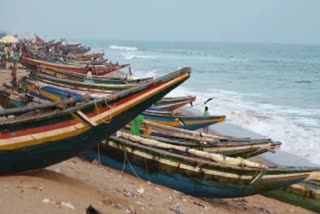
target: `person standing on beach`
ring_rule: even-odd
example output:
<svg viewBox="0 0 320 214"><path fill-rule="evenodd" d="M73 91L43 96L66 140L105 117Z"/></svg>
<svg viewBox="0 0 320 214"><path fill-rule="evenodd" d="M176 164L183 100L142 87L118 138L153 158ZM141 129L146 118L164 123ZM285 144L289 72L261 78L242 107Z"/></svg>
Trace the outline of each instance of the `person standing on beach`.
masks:
<svg viewBox="0 0 320 214"><path fill-rule="evenodd" d="M203 117L209 117L210 115L209 110L208 112L208 108L209 107L205 106L205 111L204 109ZM209 127L208 126L203 128L204 133L208 134L208 129Z"/></svg>
<svg viewBox="0 0 320 214"><path fill-rule="evenodd" d="M8 45L9 44L5 44L4 51L5 57L5 61L4 66L5 64L5 69L7 69L7 63L9 62L10 58L10 49Z"/></svg>
<svg viewBox="0 0 320 214"><path fill-rule="evenodd" d="M92 79L92 69L90 66L86 75L87 80L88 79Z"/></svg>
<svg viewBox="0 0 320 214"><path fill-rule="evenodd" d="M132 135L139 136L140 136L140 129L142 125L144 125L146 129L147 128L145 124L145 120L143 116L144 115L139 115L132 121L131 126L130 132Z"/></svg>
<svg viewBox="0 0 320 214"><path fill-rule="evenodd" d="M14 61L14 63L12 67L12 70L11 74L12 80L11 81L12 85L15 85L17 83L16 80L16 74L18 69L18 65L16 61Z"/></svg>
<svg viewBox="0 0 320 214"><path fill-rule="evenodd" d="M127 79L132 80L134 79L131 66L129 66L129 75Z"/></svg>

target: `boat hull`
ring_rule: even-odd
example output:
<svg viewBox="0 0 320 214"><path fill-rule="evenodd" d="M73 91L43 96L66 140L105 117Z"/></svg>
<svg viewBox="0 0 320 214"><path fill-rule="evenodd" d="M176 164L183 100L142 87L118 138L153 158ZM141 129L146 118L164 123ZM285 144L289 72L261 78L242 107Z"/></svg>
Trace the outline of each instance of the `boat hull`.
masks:
<svg viewBox="0 0 320 214"><path fill-rule="evenodd" d="M129 84L133 85L136 84L140 84L144 82L150 81L154 78L147 78L131 80L125 79L116 78L93 76L94 77L90 80L87 79L85 74L75 73L65 72L61 70L56 69L49 67L41 66L41 73L60 78L65 79L81 82L89 82L99 84Z"/></svg>
<svg viewBox="0 0 320 214"><path fill-rule="evenodd" d="M172 111L180 108L184 106L190 104L191 106L193 101L194 102L196 98L195 96L188 96L186 97L168 98L164 98L162 99L157 103L153 105L153 107L165 110Z"/></svg>
<svg viewBox="0 0 320 214"><path fill-rule="evenodd" d="M225 121L225 116L220 116L200 117L193 117L173 116L167 116L163 115L149 114L145 112L144 111L143 115L145 119L151 122L174 127L179 128L190 130L195 130L203 128L211 125L217 123Z"/></svg>
<svg viewBox="0 0 320 214"><path fill-rule="evenodd" d="M302 207L311 210L318 212L320 212L320 183L310 182L302 182L302 183L272 191L264 193L263 195L288 203Z"/></svg>
<svg viewBox="0 0 320 214"><path fill-rule="evenodd" d="M61 64L48 62L47 61L39 60L23 57L21 63L28 68L34 71L37 71L38 67L41 66L47 66L62 70L66 72L80 73L85 74L88 72L88 68L85 66L74 66ZM121 65L112 65L108 67L96 67L93 72L94 75L102 75L115 71L119 70L124 67Z"/></svg>
<svg viewBox="0 0 320 214"><path fill-rule="evenodd" d="M0 174L19 172L42 168L63 161L87 150L115 132L133 119L140 113L179 85L189 77L188 72L179 74L177 73L172 77L167 77L152 84L148 84L132 89L134 91L125 91L118 95L114 95L114 100L108 104L106 100L101 100L101 102L85 104L86 108L77 107L73 110L69 110L68 114L62 113L57 116L51 114L52 118L47 118L28 120L21 122L16 125L0 125L0 129L3 134L0 137L1 144L0 147ZM98 108L104 104L105 108ZM130 101L131 104L125 104Z"/></svg>
<svg viewBox="0 0 320 214"><path fill-rule="evenodd" d="M91 150L84 153L84 157L89 160L100 159L102 164L119 170L123 170L130 174L138 176L146 180L178 190L187 194L202 197L211 197L224 198L241 197L251 195L268 191L303 181L309 174L299 173L292 176L281 176L282 170L272 172L268 175L263 175L262 179L247 181L243 180L243 177L251 175L255 177L259 177L259 172L254 171L247 171L239 169L234 169L224 166L209 169L215 174L208 174L204 167L176 160L174 156L157 154L153 151L143 149L123 143L124 141L118 142L113 139L107 140L103 143L99 144L99 156L97 152L98 149ZM224 177L224 174L234 174L230 177Z"/></svg>

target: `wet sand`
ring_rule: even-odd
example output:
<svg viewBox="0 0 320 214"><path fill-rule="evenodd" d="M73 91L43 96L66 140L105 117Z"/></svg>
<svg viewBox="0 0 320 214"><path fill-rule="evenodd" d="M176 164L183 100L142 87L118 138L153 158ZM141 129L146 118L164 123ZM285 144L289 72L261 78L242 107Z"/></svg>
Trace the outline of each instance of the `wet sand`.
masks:
<svg viewBox="0 0 320 214"><path fill-rule="evenodd" d="M78 158L74 158L44 169L16 175L0 176L0 213L85 213L87 207L91 205L96 208L102 213L211 213L313 213L313 212L291 205L258 195L248 197L232 199L210 199L196 198L168 188L154 184L110 168L102 166L96 162L93 164ZM5 71L1 70L0 75L1 82L10 79L10 70ZM18 71L18 77L24 75L25 71Z"/></svg>

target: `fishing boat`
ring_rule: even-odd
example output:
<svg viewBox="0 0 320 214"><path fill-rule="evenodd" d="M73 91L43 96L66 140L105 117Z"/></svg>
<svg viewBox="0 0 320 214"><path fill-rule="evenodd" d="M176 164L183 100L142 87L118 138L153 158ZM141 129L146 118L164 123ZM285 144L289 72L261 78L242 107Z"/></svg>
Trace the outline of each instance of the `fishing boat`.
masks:
<svg viewBox="0 0 320 214"><path fill-rule="evenodd" d="M152 81L111 95L102 99L76 104L72 98L63 102L51 102L47 104L37 105L20 108L8 109L0 111L0 173L11 173L42 168L65 160L81 153L98 143L115 132L133 119L140 113L190 77L191 68L184 68L177 71Z"/></svg>
<svg viewBox="0 0 320 214"><path fill-rule="evenodd" d="M71 65L67 65L56 63L46 61L42 60L34 59L23 56L21 62L21 64L34 71L37 71L38 66L47 66L55 68L60 69L66 72L70 72L86 74L87 73L89 68L87 66ZM127 64L123 65L113 65L99 66L95 66L93 69L92 74L97 75L102 75L115 71L119 70L129 65Z"/></svg>
<svg viewBox="0 0 320 214"><path fill-rule="evenodd" d="M1 90L0 93L0 103L1 107L5 109L12 108L16 108L25 106L34 101L33 97L28 95L29 94L20 93L10 90L5 90L7 91Z"/></svg>
<svg viewBox="0 0 320 214"><path fill-rule="evenodd" d="M285 187L264 193L263 195L274 198L278 200L298 206L311 210L318 212L320 212L320 182L316 180L309 180L311 181L306 181L286 187Z"/></svg>
<svg viewBox="0 0 320 214"><path fill-rule="evenodd" d="M10 94L8 92L1 90L0 91L0 104L2 108L7 108L9 105L9 98Z"/></svg>
<svg viewBox="0 0 320 214"><path fill-rule="evenodd" d="M94 84L124 84L122 85L129 84L138 84L152 80L154 78L146 78L131 80L124 78L122 79L118 78L114 78L97 76L93 76L93 78L89 80L84 74L73 73L67 72L49 67L43 66L41 66L40 71L41 73L59 78L61 78L69 80L82 82Z"/></svg>
<svg viewBox="0 0 320 214"><path fill-rule="evenodd" d="M88 81L82 82L65 79L52 76L41 73L32 73L28 76L32 79L46 83L57 86L62 87L68 88L76 90L91 92L98 93L115 93L113 92L124 90L134 86L138 84L136 83L131 83L133 84L128 83L122 84L113 84L99 83L95 83Z"/></svg>
<svg viewBox="0 0 320 214"><path fill-rule="evenodd" d="M91 97L89 93L88 92L84 93L78 93L74 91L63 88L53 86L30 80L24 77L18 81L18 83L15 88L12 88L15 90L19 92L24 92L33 97L39 98L44 100L53 101L62 101L68 99L72 97L75 101L76 102L80 102L82 101L91 99Z"/></svg>
<svg viewBox="0 0 320 214"><path fill-rule="evenodd" d="M68 57L69 58L72 60L81 61L88 61L94 59L94 60L99 58L103 58L104 54L105 53L96 53L92 54L85 54L87 55L80 54L82 55L78 54L69 54Z"/></svg>
<svg viewBox="0 0 320 214"><path fill-rule="evenodd" d="M199 132L186 130L168 126L146 121L145 124L149 128L141 127L141 131L143 137L174 145L185 146L185 147L197 149L203 151L220 154L226 155L231 157L235 157L250 158L266 152L274 152L280 147L281 143L270 139L261 139L241 138L231 137L219 135L207 134ZM130 125L127 125L123 131L127 131L130 130Z"/></svg>
<svg viewBox="0 0 320 214"><path fill-rule="evenodd" d="M192 106L194 101L196 100L196 96L184 96L182 97L165 97L160 101L153 105L153 107L164 110L172 111L182 107L189 104Z"/></svg>
<svg viewBox="0 0 320 214"><path fill-rule="evenodd" d="M224 115L212 116L205 117L201 116L189 116L177 113L170 111L163 110L155 108L149 108L149 109L143 112L142 114L146 120L156 123L179 128L190 130L195 130L212 125L213 124L225 121L226 116Z"/></svg>
<svg viewBox="0 0 320 214"><path fill-rule="evenodd" d="M263 164L239 158L233 158L188 148L181 146L177 146L150 140L144 140L137 136L129 135L126 139L122 134L122 138L113 136L99 144L99 148L84 152L84 157L91 161L96 159L100 160L103 165L109 166L135 175L146 180L172 188L194 196L223 198L240 197L261 193L300 182L309 176L311 172L318 169L312 168L300 167L279 167L277 168L269 167Z"/></svg>
<svg viewBox="0 0 320 214"><path fill-rule="evenodd" d="M36 59L50 62L54 63L58 63L66 65L71 65L84 66L88 65L92 66L93 65L102 66L106 64L107 60L108 59L99 58L99 59L84 61L81 60L79 61L68 58L68 56L64 55L57 54L47 55L47 53L45 52L39 52L37 53L33 53L33 58Z"/></svg>
<svg viewBox="0 0 320 214"><path fill-rule="evenodd" d="M34 96L44 99L56 101L60 101L67 98L73 97L77 100L87 99L89 95L92 99L102 97L115 92L112 90L92 90L92 88L86 88L79 86L72 86L65 88L66 85L60 84L56 81L51 82L49 81L43 80L43 82L36 81L25 78L19 82L19 91L24 91L29 93ZM168 98L164 98L159 101L152 106L160 107L164 105L168 107L171 105L166 102ZM194 100L196 97L189 97ZM188 97L184 97L186 100L190 98ZM177 105L172 102L172 105ZM38 79L37 76L33 78ZM183 99L179 98L178 101ZM168 99L174 99L173 97Z"/></svg>

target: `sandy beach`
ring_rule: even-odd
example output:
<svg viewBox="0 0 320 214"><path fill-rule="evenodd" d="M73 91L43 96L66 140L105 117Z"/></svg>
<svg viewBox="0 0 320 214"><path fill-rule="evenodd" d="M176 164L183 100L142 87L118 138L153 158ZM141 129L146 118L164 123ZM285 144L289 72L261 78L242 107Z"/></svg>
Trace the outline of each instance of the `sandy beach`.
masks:
<svg viewBox="0 0 320 214"><path fill-rule="evenodd" d="M148 182L141 179L101 165L97 162L91 163L77 157L44 169L16 175L0 176L1 193L0 200L0 213L85 213L88 206L92 205L94 207L102 213L211 213L314 213L305 209L280 202L276 200L257 195L249 197L232 199L212 199L196 198L171 189ZM10 70L4 71L0 70L0 82L10 79ZM25 71L19 71L18 76L24 75Z"/></svg>
<svg viewBox="0 0 320 214"><path fill-rule="evenodd" d="M1 213L85 213L88 206L91 205L103 213L209 213L313 213L313 212L258 195L249 197L232 199L199 199L165 187L157 185L151 183L110 168L102 166L96 162L93 164L78 158L74 158L45 169L17 175L5 176L0 176L0 184L2 188L0 200Z"/></svg>

